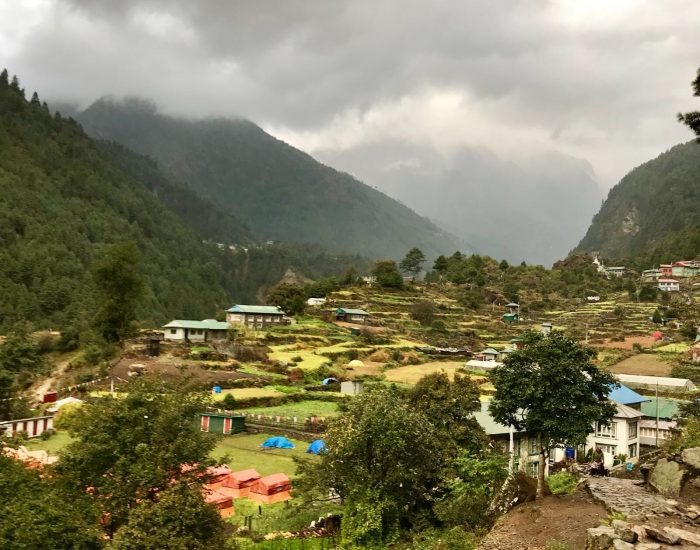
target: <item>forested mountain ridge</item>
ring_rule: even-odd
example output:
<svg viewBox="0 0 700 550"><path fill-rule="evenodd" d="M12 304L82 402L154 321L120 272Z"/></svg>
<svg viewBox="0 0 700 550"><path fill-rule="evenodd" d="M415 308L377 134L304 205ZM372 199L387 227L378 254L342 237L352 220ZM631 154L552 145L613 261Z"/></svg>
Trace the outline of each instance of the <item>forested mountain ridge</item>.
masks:
<svg viewBox="0 0 700 550"><path fill-rule="evenodd" d="M418 246L429 257L464 247L463 243L403 205L348 175L321 164L308 155L273 137L251 122L243 119L214 119L191 121L160 115L152 104L134 99L119 101L103 99L76 116L87 132L95 138L115 141L139 153L152 157L167 174L188 185L192 190L242 220L258 237L286 242L315 243L331 249L357 253L372 257L400 257L409 247Z"/></svg>
<svg viewBox="0 0 700 550"><path fill-rule="evenodd" d="M46 104L41 105L36 95L28 102L17 82L7 83L6 71L0 79L0 192L4 198L0 206L0 287L3 297L0 307L0 326L27 319L42 327L60 326L93 308L90 266L98 252L107 245L118 241L131 240L137 244L142 257L140 269L144 276L146 289L138 311L143 319L161 320L170 316L204 317L228 303L223 270L194 234L146 188L104 158L103 153L73 120L51 115Z"/></svg>
<svg viewBox="0 0 700 550"><path fill-rule="evenodd" d="M693 258L700 255L700 144L694 140L674 147L652 160L632 170L609 192L608 196L576 250L581 251L597 252L604 256L616 258L637 257L641 262L654 263Z"/></svg>

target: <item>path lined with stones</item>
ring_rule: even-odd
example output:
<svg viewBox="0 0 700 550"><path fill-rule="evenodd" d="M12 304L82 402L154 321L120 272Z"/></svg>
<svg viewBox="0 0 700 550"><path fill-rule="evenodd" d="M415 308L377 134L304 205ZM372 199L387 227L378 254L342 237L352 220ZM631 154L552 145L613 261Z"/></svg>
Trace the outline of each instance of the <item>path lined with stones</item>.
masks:
<svg viewBox="0 0 700 550"><path fill-rule="evenodd" d="M678 508L678 502L668 499L658 494L652 493L639 482L631 479L622 479L611 477L590 477L586 482L593 497L604 505L609 511L622 513L631 521L643 521L660 517L677 516L683 519L687 519L686 514Z"/></svg>

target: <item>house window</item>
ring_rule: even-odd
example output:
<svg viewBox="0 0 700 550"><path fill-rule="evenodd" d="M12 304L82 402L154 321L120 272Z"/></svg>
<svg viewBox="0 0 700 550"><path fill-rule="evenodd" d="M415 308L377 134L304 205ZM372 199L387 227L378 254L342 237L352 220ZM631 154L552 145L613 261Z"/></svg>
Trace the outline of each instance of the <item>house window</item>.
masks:
<svg viewBox="0 0 700 550"><path fill-rule="evenodd" d="M601 422L596 423L596 437L607 438L616 438L617 427L617 423L613 422L607 426Z"/></svg>
<svg viewBox="0 0 700 550"><path fill-rule="evenodd" d="M529 464L528 462L527 472L530 477L532 477L536 478L538 475L538 462L530 462Z"/></svg>
<svg viewBox="0 0 700 550"><path fill-rule="evenodd" d="M635 443L628 446L628 452L627 454L628 458L633 458L637 456L637 444Z"/></svg>
<svg viewBox="0 0 700 550"><path fill-rule="evenodd" d="M272 317L270 315L266 315L268 316L265 316L265 322L270 322L272 321Z"/></svg>
<svg viewBox="0 0 700 550"><path fill-rule="evenodd" d="M638 431L638 422L631 422L629 423L628 424L628 439L633 439L637 437Z"/></svg>
<svg viewBox="0 0 700 550"><path fill-rule="evenodd" d="M170 329L170 334L173 335L177 334L177 329Z"/></svg>
<svg viewBox="0 0 700 550"><path fill-rule="evenodd" d="M529 443L529 452L531 455L534 454L539 454L538 444L537 443L537 439L535 438L530 438Z"/></svg>
<svg viewBox="0 0 700 550"><path fill-rule="evenodd" d="M618 454L617 453L617 446L614 445L596 444L596 448L606 453L610 453L614 455Z"/></svg>

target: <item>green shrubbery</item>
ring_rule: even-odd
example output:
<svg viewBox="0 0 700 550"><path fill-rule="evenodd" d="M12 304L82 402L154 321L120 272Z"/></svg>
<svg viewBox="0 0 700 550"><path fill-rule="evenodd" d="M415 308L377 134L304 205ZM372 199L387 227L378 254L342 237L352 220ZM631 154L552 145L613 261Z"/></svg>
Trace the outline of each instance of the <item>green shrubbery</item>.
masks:
<svg viewBox="0 0 700 550"><path fill-rule="evenodd" d="M559 472L548 477L547 483L552 494L555 495L569 494L573 492L578 484L578 478L567 472Z"/></svg>

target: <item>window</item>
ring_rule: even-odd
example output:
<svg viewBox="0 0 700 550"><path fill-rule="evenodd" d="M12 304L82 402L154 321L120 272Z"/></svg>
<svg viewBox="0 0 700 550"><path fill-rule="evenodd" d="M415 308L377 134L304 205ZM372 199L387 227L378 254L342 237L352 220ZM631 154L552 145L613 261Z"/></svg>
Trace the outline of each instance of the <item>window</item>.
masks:
<svg viewBox="0 0 700 550"><path fill-rule="evenodd" d="M601 451L615 455L617 454L617 446L614 445L596 444L596 448L600 449Z"/></svg>
<svg viewBox="0 0 700 550"><path fill-rule="evenodd" d="M613 422L607 426L599 421L596 425L596 437L609 438L616 438L617 427L617 423Z"/></svg>
<svg viewBox="0 0 700 550"><path fill-rule="evenodd" d="M538 444L537 443L537 439L535 438L530 438L529 443L529 453L532 454L539 454Z"/></svg>
<svg viewBox="0 0 700 550"><path fill-rule="evenodd" d="M173 335L177 334L177 329L170 329L170 334Z"/></svg>
<svg viewBox="0 0 700 550"><path fill-rule="evenodd" d="M638 431L638 422L629 422L628 425L628 437L629 439L633 439L637 437Z"/></svg>
<svg viewBox="0 0 700 550"><path fill-rule="evenodd" d="M637 444L635 443L628 446L628 452L627 454L628 458L633 458L637 456Z"/></svg>
<svg viewBox="0 0 700 550"><path fill-rule="evenodd" d="M530 462L529 464L528 462L527 472L530 477L532 477L536 478L538 475L538 462Z"/></svg>
<svg viewBox="0 0 700 550"><path fill-rule="evenodd" d="M268 316L265 316L265 322L270 322L272 321L272 317L270 315L266 315Z"/></svg>

